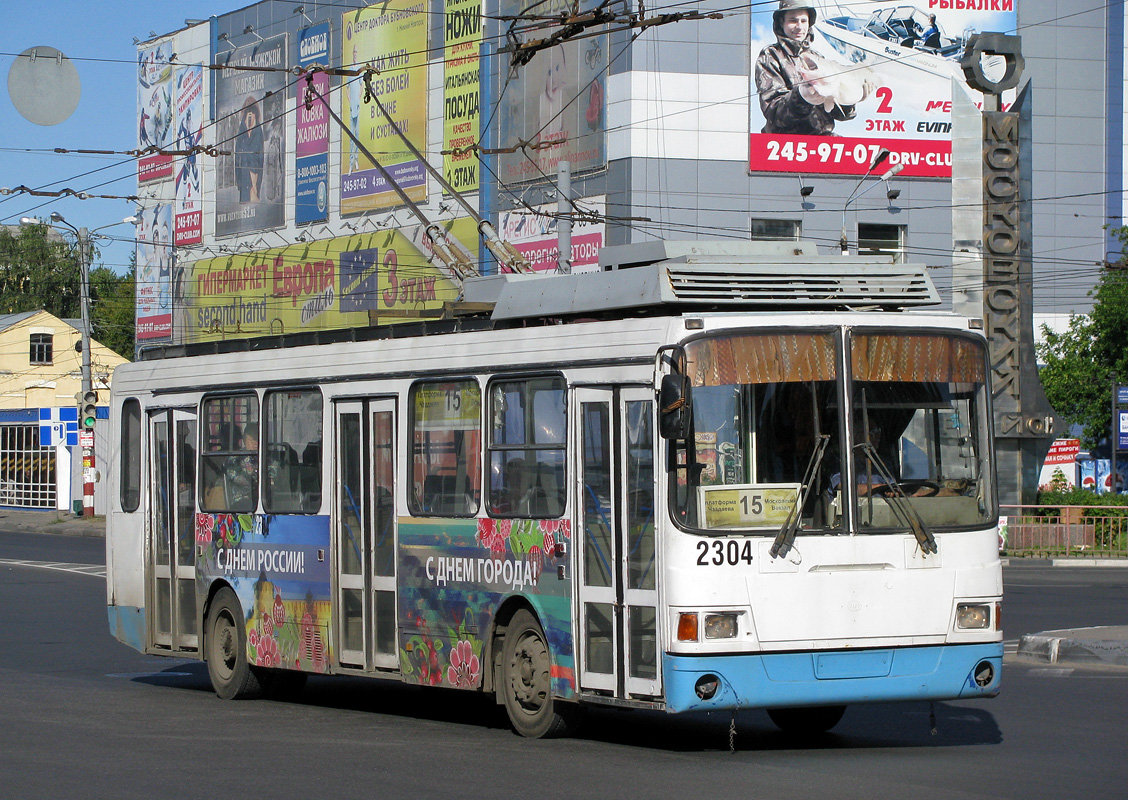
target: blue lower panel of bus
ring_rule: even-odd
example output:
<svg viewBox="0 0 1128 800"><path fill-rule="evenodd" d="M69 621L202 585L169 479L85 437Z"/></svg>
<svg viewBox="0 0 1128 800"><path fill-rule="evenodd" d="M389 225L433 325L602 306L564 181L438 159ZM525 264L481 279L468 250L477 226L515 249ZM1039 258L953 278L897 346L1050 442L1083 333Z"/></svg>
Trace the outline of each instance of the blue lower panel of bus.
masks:
<svg viewBox="0 0 1128 800"><path fill-rule="evenodd" d="M665 654L663 665L667 711L674 713L705 710L842 704L912 700L932 700L994 696L999 692L1003 651L1002 643L991 644L745 655L693 656ZM994 667L994 678L982 688L974 680L977 666L986 661ZM699 680L706 684L715 679L719 684L715 695L704 701L696 693Z"/></svg>
<svg viewBox="0 0 1128 800"><path fill-rule="evenodd" d="M146 621L144 609L130 606L122 606L108 605L108 617L110 629L116 639L141 652L145 652L147 635Z"/></svg>

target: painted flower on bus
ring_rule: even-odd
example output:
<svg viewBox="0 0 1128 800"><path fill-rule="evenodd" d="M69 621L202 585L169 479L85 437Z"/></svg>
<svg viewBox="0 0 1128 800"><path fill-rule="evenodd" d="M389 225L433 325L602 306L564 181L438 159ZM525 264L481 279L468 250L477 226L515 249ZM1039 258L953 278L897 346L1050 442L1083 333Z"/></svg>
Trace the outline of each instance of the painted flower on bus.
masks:
<svg viewBox="0 0 1128 800"><path fill-rule="evenodd" d="M210 545L213 539L214 519L214 515L203 513L197 513L195 516L195 540L197 545L206 546Z"/></svg>
<svg viewBox="0 0 1128 800"><path fill-rule="evenodd" d="M444 645L442 641L432 638L428 624L422 616L416 615L415 626L418 633L407 640L400 652L401 670L407 680L423 685L437 686L443 683L443 672L439 659L439 654Z"/></svg>
<svg viewBox="0 0 1128 800"><path fill-rule="evenodd" d="M489 550L496 555L512 554L518 556L551 557L555 555L555 544L571 538L570 520L494 519L485 518L477 521L476 540L480 546Z"/></svg>
<svg viewBox="0 0 1128 800"><path fill-rule="evenodd" d="M480 661L474 650L473 644L468 640L462 640L453 645L450 656L450 665L447 670L447 682L456 687L468 688L477 686L480 678Z"/></svg>

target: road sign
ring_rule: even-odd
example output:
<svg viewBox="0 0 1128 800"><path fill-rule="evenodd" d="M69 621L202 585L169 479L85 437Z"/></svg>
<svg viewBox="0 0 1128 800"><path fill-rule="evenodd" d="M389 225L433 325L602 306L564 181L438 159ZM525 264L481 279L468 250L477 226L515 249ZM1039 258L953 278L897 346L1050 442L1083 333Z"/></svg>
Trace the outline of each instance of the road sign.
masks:
<svg viewBox="0 0 1128 800"><path fill-rule="evenodd" d="M54 447L62 443L71 446L78 446L78 409L74 407L56 407L52 408L39 408L40 447Z"/></svg>
<svg viewBox="0 0 1128 800"><path fill-rule="evenodd" d="M78 432L78 444L83 448L91 448L95 446L94 439L94 432L92 431L83 430Z"/></svg>

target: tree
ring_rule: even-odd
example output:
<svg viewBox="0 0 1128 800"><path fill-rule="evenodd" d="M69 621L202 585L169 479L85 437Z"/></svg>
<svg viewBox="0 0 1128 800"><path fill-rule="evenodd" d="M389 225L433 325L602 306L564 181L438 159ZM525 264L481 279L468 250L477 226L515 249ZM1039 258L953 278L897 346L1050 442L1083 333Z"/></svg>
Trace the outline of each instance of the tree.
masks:
<svg viewBox="0 0 1128 800"><path fill-rule="evenodd" d="M74 247L45 224L22 226L14 236L8 228L0 228L0 314L44 309L60 319L77 319L81 317L80 267ZM120 276L104 266L93 267L90 271L90 310L91 334L94 339L126 358L132 359L134 351L134 268L131 263L131 272ZM91 260L98 255L96 249L91 255Z"/></svg>
<svg viewBox="0 0 1128 800"><path fill-rule="evenodd" d="M1095 448L1109 440L1112 420L1110 391L1114 377L1128 383L1128 226L1111 230L1121 243L1123 255L1120 260L1103 271L1090 296L1094 299L1092 311L1088 316L1072 316L1067 331L1056 333L1043 326L1044 343L1038 346L1038 357L1044 364L1040 376L1048 398L1058 414L1070 423L1081 426L1083 447Z"/></svg>
<svg viewBox="0 0 1128 800"><path fill-rule="evenodd" d="M7 228L0 229L0 308L5 314L43 309L60 318L74 318L80 316L80 269L73 250L66 241L54 234L46 224L22 226L14 236Z"/></svg>
<svg viewBox="0 0 1128 800"><path fill-rule="evenodd" d="M135 262L131 259L130 271L124 275L118 275L108 268L100 266L91 270L90 279L92 335L94 339L127 359L132 360L134 354L135 334Z"/></svg>

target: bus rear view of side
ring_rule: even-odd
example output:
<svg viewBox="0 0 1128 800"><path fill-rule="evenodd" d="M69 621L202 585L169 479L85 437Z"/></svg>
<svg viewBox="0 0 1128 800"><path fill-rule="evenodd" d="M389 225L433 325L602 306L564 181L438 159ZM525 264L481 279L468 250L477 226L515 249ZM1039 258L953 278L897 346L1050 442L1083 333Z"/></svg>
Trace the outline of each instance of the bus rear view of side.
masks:
<svg viewBox="0 0 1128 800"><path fill-rule="evenodd" d="M220 698L297 691L308 674L363 675L493 694L523 736L567 734L591 704L683 712L765 708L783 729L813 732L832 728L850 703L990 697L999 692L1002 659L1001 588L986 341L973 320L912 309L937 300L924 270L861 259L819 259L811 246L693 242L606 249L607 272L535 278L498 277L467 283L466 300L493 313L419 325L409 336L379 327L310 343L293 337L154 351L115 373L111 404L114 438L107 544L109 622L115 637L143 652L203 659Z"/></svg>

